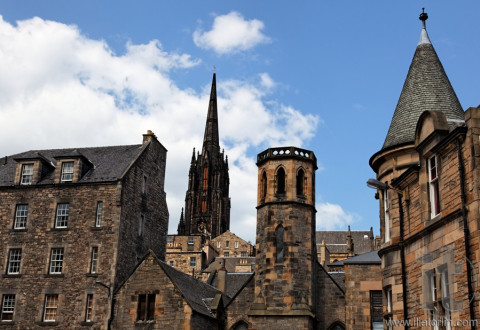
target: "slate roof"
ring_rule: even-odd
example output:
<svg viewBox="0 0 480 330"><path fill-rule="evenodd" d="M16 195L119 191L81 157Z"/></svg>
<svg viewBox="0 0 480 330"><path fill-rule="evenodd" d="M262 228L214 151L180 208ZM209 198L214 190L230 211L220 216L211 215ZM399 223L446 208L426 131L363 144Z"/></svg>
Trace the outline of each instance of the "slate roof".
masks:
<svg viewBox="0 0 480 330"><path fill-rule="evenodd" d="M0 186L14 186L14 178L17 161L28 159L40 159L52 165L52 170L36 184L41 185L54 183L54 172L53 170L60 158L65 157L81 157L86 159L93 165L91 170L84 175L78 182L81 183L90 183L116 181L122 178L124 173L148 145L134 145L84 148L55 149L43 150L32 150L2 158L0 164Z"/></svg>
<svg viewBox="0 0 480 330"><path fill-rule="evenodd" d="M347 239L348 231L316 231L316 244L318 245L325 241L328 249L331 254L336 253L347 253ZM354 254L360 254L371 251L373 242L370 231L351 231L351 234L354 245ZM364 238L366 234L367 238Z"/></svg>
<svg viewBox="0 0 480 330"><path fill-rule="evenodd" d="M378 255L378 250L375 250L370 252L359 255L346 259L329 264L329 266L342 266L346 264L381 264L381 260L379 256Z"/></svg>
<svg viewBox="0 0 480 330"><path fill-rule="evenodd" d="M226 282L226 290L225 294L228 301L225 303L227 304L231 301L250 279L253 275L253 272L247 273L227 273ZM209 278L208 283L215 287L219 286L218 285L218 277L216 272L215 275Z"/></svg>
<svg viewBox="0 0 480 330"><path fill-rule="evenodd" d="M425 26L424 26L421 33L420 41L415 52L400 96L385 140L383 145L382 150L395 146L414 142L416 125L421 114L425 111L440 111L444 113L448 119L464 120L464 112L434 48L429 39Z"/></svg>
<svg viewBox="0 0 480 330"><path fill-rule="evenodd" d="M345 273L343 272L328 272L328 273L331 277L337 284L337 285L341 287L344 292L345 290Z"/></svg>

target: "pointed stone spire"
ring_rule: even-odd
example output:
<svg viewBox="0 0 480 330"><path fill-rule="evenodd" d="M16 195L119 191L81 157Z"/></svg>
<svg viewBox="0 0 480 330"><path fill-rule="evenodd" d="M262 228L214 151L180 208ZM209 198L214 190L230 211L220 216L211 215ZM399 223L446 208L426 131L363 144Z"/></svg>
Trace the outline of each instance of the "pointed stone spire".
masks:
<svg viewBox="0 0 480 330"><path fill-rule="evenodd" d="M220 148L219 145L218 120L217 107L216 80L216 73L214 73L213 76L210 97L205 130L204 137L202 154L207 151L215 158L218 153Z"/></svg>
<svg viewBox="0 0 480 330"><path fill-rule="evenodd" d="M185 229L184 212L184 208L182 207L180 219L177 230L178 235L185 235Z"/></svg>
<svg viewBox="0 0 480 330"><path fill-rule="evenodd" d="M448 119L453 119L464 120L464 112L447 76L427 33L425 22L429 16L423 11L419 18L422 22L422 29L419 43L414 54L412 61L387 134L382 150L396 146L414 143L416 125L421 114L425 111L440 111L444 113Z"/></svg>

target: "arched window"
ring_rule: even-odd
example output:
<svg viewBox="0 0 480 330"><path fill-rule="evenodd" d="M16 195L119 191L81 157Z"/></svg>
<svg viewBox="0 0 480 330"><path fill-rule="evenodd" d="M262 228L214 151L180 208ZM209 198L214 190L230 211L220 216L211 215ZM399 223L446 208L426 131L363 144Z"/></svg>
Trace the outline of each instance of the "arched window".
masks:
<svg viewBox="0 0 480 330"><path fill-rule="evenodd" d="M335 322L328 327L328 330L344 330L345 328L344 324L342 322L338 321Z"/></svg>
<svg viewBox="0 0 480 330"><path fill-rule="evenodd" d="M203 191L206 191L208 187L208 167L204 167L203 172L203 187L202 185Z"/></svg>
<svg viewBox="0 0 480 330"><path fill-rule="evenodd" d="M305 193L304 194L304 189L305 173L303 169L301 169L297 172L296 183L297 191L297 195L299 195L303 196Z"/></svg>
<svg viewBox="0 0 480 330"><path fill-rule="evenodd" d="M232 330L247 330L248 328L248 324L244 321L240 321L236 323L232 328Z"/></svg>
<svg viewBox="0 0 480 330"><path fill-rule="evenodd" d="M261 190L261 194L262 198L264 198L266 197L267 189L267 178L265 170L262 175L261 185L262 184Z"/></svg>
<svg viewBox="0 0 480 330"><path fill-rule="evenodd" d="M276 191L277 194L285 194L285 170L281 167L280 167L277 172L276 177L277 188Z"/></svg>
<svg viewBox="0 0 480 330"><path fill-rule="evenodd" d="M275 232L276 242L276 262L278 263L282 263L284 259L284 229L282 225L278 226Z"/></svg>

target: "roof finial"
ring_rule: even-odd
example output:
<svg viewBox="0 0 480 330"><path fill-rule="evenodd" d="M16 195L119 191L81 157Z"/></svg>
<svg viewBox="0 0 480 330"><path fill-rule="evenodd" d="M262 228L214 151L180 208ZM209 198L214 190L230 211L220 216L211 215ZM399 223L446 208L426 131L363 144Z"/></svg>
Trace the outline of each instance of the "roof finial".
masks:
<svg viewBox="0 0 480 330"><path fill-rule="evenodd" d="M419 18L422 22L423 28L426 28L426 26L425 22L428 18L428 14L423 10L426 8L422 8L422 12L419 16Z"/></svg>
<svg viewBox="0 0 480 330"><path fill-rule="evenodd" d="M213 72L216 73L216 66L214 64L213 68Z"/></svg>

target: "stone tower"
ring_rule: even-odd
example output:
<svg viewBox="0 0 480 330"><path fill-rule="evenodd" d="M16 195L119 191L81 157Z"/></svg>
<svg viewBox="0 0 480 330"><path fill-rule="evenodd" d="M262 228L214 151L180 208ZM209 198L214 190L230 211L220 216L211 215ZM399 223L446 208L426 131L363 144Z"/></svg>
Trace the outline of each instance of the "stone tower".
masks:
<svg viewBox="0 0 480 330"><path fill-rule="evenodd" d="M188 188L186 193L185 206L185 211L181 216L178 227L178 235L188 235L201 234L209 238L213 238L223 233L229 229L230 217L229 181L228 164L228 158L220 151L218 127L217 101L216 88L216 75L214 72L212 83L207 117L204 136L203 145L201 153L195 154L195 148L193 151L189 173Z"/></svg>
<svg viewBox="0 0 480 330"><path fill-rule="evenodd" d="M312 329L315 320L314 282L316 250L315 241L315 170L317 169L316 158L313 152L293 147L269 148L257 156L258 176L257 221L255 280L255 300L249 312L249 318L253 328L265 329L274 325L278 329Z"/></svg>

